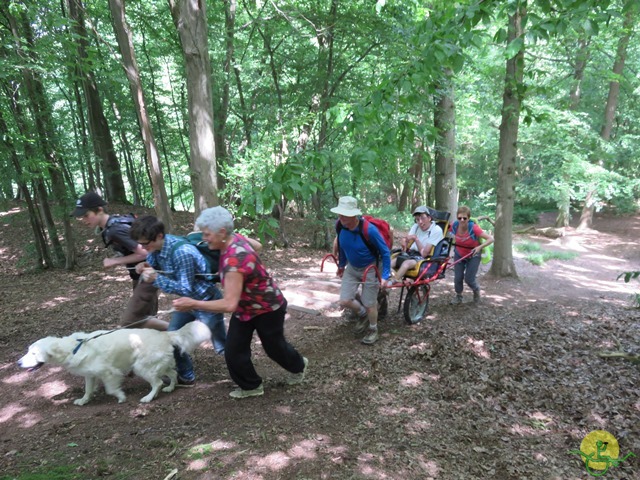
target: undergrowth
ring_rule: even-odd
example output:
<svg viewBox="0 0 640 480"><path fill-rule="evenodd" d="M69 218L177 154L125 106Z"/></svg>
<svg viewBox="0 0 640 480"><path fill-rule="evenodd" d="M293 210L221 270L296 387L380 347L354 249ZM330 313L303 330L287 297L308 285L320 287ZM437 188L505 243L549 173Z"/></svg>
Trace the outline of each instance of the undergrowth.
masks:
<svg viewBox="0 0 640 480"><path fill-rule="evenodd" d="M534 265L540 266L550 260L565 260L563 261L571 260L579 256L576 252L568 252L550 251L544 250L538 242L524 241L515 245L515 249L517 252L525 254L525 259Z"/></svg>

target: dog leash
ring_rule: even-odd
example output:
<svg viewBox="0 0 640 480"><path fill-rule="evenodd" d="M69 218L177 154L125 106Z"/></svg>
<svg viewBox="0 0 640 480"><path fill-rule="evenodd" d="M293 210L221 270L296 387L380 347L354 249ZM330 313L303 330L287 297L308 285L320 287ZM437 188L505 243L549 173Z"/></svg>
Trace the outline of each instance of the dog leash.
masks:
<svg viewBox="0 0 640 480"><path fill-rule="evenodd" d="M129 328L136 325L148 321L149 316L142 319L124 326L113 329L99 334L89 338L77 339L78 344L72 352L74 356L84 343L101 336L109 334L119 330Z"/></svg>
<svg viewBox="0 0 640 480"><path fill-rule="evenodd" d="M173 275L174 273L175 272L168 271L156 270L154 269L156 273L164 275ZM195 273L195 276L208 276L217 275L217 273ZM135 270L136 267L126 267L127 270Z"/></svg>

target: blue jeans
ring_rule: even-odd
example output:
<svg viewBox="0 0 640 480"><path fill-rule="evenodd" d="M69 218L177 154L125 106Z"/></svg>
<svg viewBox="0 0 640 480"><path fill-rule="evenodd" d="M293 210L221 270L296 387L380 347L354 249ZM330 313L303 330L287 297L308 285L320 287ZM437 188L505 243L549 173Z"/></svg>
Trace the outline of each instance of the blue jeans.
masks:
<svg viewBox="0 0 640 480"><path fill-rule="evenodd" d="M456 294L461 295L464 287L463 282L467 284L474 292L480 289L476 279L477 274L481 261L481 255L478 254L461 261L454 266L454 285ZM454 257L454 261L457 261L461 256L456 252Z"/></svg>
<svg viewBox="0 0 640 480"><path fill-rule="evenodd" d="M188 312L180 312L176 311L172 313L171 319L168 327L168 331L173 331L178 330L191 321L198 320L208 326L212 333L212 344L217 354L224 354L226 339L226 332L223 314L197 310ZM178 376L185 380L190 381L195 379L195 374L193 368L193 363L191 358L187 353L182 353L176 348L174 354ZM221 292L216 288L216 294L212 300L222 298Z"/></svg>

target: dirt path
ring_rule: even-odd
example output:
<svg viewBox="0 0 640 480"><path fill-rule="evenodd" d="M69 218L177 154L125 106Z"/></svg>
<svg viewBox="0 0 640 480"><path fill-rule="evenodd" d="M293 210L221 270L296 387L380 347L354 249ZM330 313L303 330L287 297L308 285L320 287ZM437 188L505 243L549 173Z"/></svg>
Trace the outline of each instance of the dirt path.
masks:
<svg viewBox="0 0 640 480"><path fill-rule="evenodd" d="M295 388L284 386L284 372L267 359L259 345L254 346L254 359L265 380L265 396L236 402L227 396L232 387L223 360L214 356L211 348L200 349L195 356L198 386L162 395L147 406L137 403L148 388L139 378L125 381L128 402L121 404L103 393L83 408L72 404L82 393L82 380L50 366L33 373L19 370L14 363L31 342L43 336L113 327L131 287L121 273L94 270L103 252L91 236L84 242L79 271L30 274L16 270L20 238L28 238L28 224L23 212L0 212L0 307L4 324L0 332L0 381L4 387L0 404L0 480L35 471L50 472L47 478L165 479L175 468L179 479L489 479L587 479L587 473L575 450L589 431L603 428L618 438L621 454L636 453L604 478L631 479L640 475L640 368L628 361L598 358L597 352L604 349L640 350L640 311L629 308L629 297L640 288L615 280L622 271L640 269L640 218L598 218L593 231L580 234L571 230L562 241L535 239L549 248L578 251L578 259L535 267L516 257L519 280L495 280L481 276L484 298L481 305L448 306L452 285L450 276L433 286L429 316L419 325L407 326L396 311L381 324L382 339L372 348L361 345L351 331L352 326L331 303L336 299L331 274L318 272L322 253L305 248L301 242L289 250L270 250L265 259L282 284L311 297L309 278L324 286L314 295L324 297L323 314L315 316L292 311L287 326L288 337L311 362L307 382ZM53 477L55 468L68 470L66 476ZM397 307L398 292L392 293L392 306Z"/></svg>

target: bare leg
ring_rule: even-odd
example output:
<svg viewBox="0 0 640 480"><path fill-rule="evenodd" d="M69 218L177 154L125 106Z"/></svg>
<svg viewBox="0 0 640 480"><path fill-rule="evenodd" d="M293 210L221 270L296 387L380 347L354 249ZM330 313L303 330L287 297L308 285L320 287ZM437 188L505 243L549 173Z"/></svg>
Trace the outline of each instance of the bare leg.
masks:
<svg viewBox="0 0 640 480"><path fill-rule="evenodd" d="M169 323L156 317L150 317L152 316L146 318L145 322L138 326L138 328L148 328L160 331L167 331Z"/></svg>

